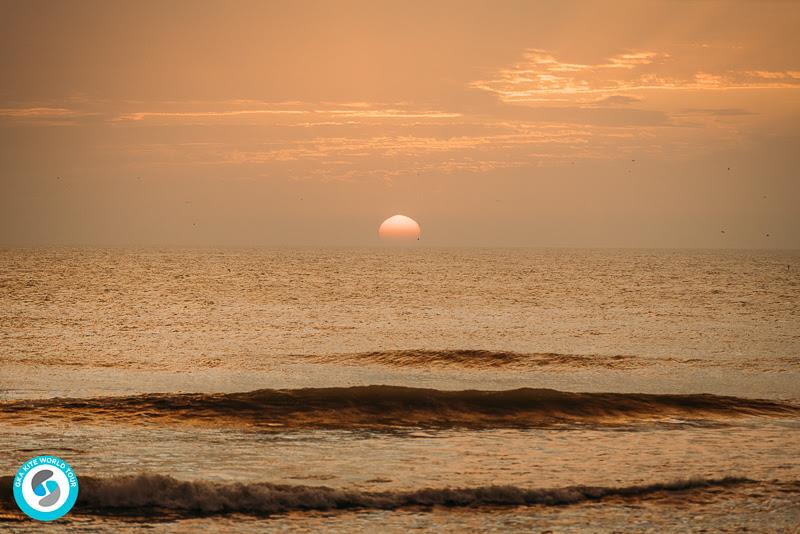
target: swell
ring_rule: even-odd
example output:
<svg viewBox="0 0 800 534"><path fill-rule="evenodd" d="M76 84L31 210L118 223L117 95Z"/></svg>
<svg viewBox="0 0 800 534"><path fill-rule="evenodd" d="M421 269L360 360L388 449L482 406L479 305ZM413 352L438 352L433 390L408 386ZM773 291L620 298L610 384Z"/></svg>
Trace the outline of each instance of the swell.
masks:
<svg viewBox="0 0 800 534"><path fill-rule="evenodd" d="M375 351L356 353L345 353L301 356L309 361L320 363L340 363L361 364L370 363L396 367L411 367L424 366L474 368L497 368L501 367L522 368L553 367L560 368L590 368L631 369L647 365L646 360L628 355L605 356L601 355L581 355L550 353L523 353L511 351L501 351L466 349L441 350L407 349L405 350Z"/></svg>
<svg viewBox="0 0 800 534"><path fill-rule="evenodd" d="M669 356L654 356L646 357L634 355L572 354L548 352L522 352L472 349L401 349L399 350L373 351L352 353L304 354L291 356L311 363L354 365L362 366L371 364L399 368L414 368L511 369L562 371L566 372L587 369L631 370L655 366L688 366L693 369L720 368L767 372L788 372L800 366L800 359L793 356L776 356L771 359L734 357L706 359Z"/></svg>
<svg viewBox="0 0 800 534"><path fill-rule="evenodd" d="M705 394L674 395L612 393L576 393L528 388L500 391L463 390L455 391L379 385L369 386L280 390L266 389L240 393L216 394L149 394L132 396L0 402L0 419L23 423L40 421L55 417L80 421L109 421L137 423L162 420L170 422L209 425L241 425L268 428L353 428L452 427L486 428L495 427L542 427L575 423L614 424L625 422L669 420L701 420L749 416L800 416L800 407L788 403Z"/></svg>
<svg viewBox="0 0 800 534"><path fill-rule="evenodd" d="M592 486L572 486L557 488L534 489L511 486L489 486L458 488L426 488L407 491L370 491L339 489L322 486L281 485L262 482L252 483L222 483L207 481L184 481L158 474L140 474L111 478L81 477L78 500L72 513L152 517L165 516L200 516L233 513L263 515L300 511L323 511L357 509L395 510L404 508L440 506L469 508L491 506L559 506L609 499L639 500L660 495L686 491L711 492L755 482L746 478L734 477L704 479L698 478L659 483L618 487ZM11 492L12 476L0 477L0 498L6 508L13 509Z"/></svg>

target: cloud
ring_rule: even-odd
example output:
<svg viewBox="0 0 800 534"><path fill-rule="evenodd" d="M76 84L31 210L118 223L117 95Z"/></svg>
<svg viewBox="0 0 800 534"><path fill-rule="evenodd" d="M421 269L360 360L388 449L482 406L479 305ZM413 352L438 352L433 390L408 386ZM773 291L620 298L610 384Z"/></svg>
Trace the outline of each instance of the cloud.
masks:
<svg viewBox="0 0 800 534"><path fill-rule="evenodd" d="M435 175L481 174L503 169L549 166L569 166L579 159L607 160L639 155L664 153L679 145L682 154L689 157L695 144L686 138L703 134L698 128L682 129L663 124L631 124L605 120L606 124L581 124L577 122L556 122L557 115L574 111L551 109L544 111L557 114L539 121L484 118L493 125L480 131L470 124L450 123L447 128L435 129L404 125L388 129L383 124L363 126L350 130L310 130L305 138L288 138L281 130L271 133L272 139L238 138L219 143L143 145L137 149L137 160L148 160L151 165L174 169L181 166L196 167L239 168L241 173L262 176L283 176L295 179L336 180L347 181L388 180L416 174ZM578 111L597 113L617 110L587 109ZM523 111L534 113L538 110L522 107ZM655 129L662 129L666 132L657 136Z"/></svg>
<svg viewBox="0 0 800 534"><path fill-rule="evenodd" d="M745 74L754 77L752 78L757 78L769 80L781 80L800 81L800 71L745 71Z"/></svg>
<svg viewBox="0 0 800 534"><path fill-rule="evenodd" d="M27 107L23 108L0 108L0 119L16 121L23 121L47 124L58 124L69 123L74 119L91 114L85 112L63 107Z"/></svg>
<svg viewBox="0 0 800 534"><path fill-rule="evenodd" d="M463 115L458 113L439 111L414 111L394 109L370 109L368 110L316 110L315 112L321 114L330 114L340 116L367 118L428 118L432 119L443 118L457 118Z"/></svg>
<svg viewBox="0 0 800 534"><path fill-rule="evenodd" d="M621 106L642 102L642 98L626 95L610 95L591 102L592 105L603 106L609 105L612 106Z"/></svg>
<svg viewBox="0 0 800 534"><path fill-rule="evenodd" d="M327 122L335 125L339 119L445 119L461 117L459 113L428 109L421 109L410 106L397 106L359 102L334 104L294 102L288 103L269 103L244 100L237 100L228 102L216 102L193 104L192 107L206 109L162 110L138 110L120 114L113 118L113 122L132 122L155 121L162 123L212 123L235 120L256 121L263 119L302 117L306 124L317 122Z"/></svg>
<svg viewBox="0 0 800 534"><path fill-rule="evenodd" d="M738 116L755 115L754 112L739 108L688 108L681 110L681 113L687 114L704 115L715 116L719 117L726 116Z"/></svg>
<svg viewBox="0 0 800 534"><path fill-rule="evenodd" d="M491 78L470 82L469 87L493 93L503 102L529 103L563 101L590 103L598 100L597 95L611 96L616 93L624 92L628 93L649 90L690 91L746 89L800 89L800 71L793 70L775 71L744 69L714 71L705 67L700 59L693 57L675 57L664 52L639 51L616 55L596 64L565 63L551 53L538 49L525 51L522 61L509 68L500 69Z"/></svg>
<svg viewBox="0 0 800 534"><path fill-rule="evenodd" d="M599 67L632 69L644 65L650 65L660 57L670 57L665 54L659 54L655 52L640 52L636 53L623 54L611 57L606 64Z"/></svg>
<svg viewBox="0 0 800 534"><path fill-rule="evenodd" d="M166 119L183 120L206 119L218 119L232 117L266 115L301 115L308 112L292 110L253 109L251 110L211 111L177 112L147 111L128 113L119 116L114 120L121 121L141 121L149 119Z"/></svg>
<svg viewBox="0 0 800 534"><path fill-rule="evenodd" d="M563 106L558 104L546 106L542 105L533 106L516 103L507 105L497 111L497 115L509 119L539 123L588 125L597 127L606 126L626 127L635 126L668 126L669 118L665 112L658 110L588 105Z"/></svg>

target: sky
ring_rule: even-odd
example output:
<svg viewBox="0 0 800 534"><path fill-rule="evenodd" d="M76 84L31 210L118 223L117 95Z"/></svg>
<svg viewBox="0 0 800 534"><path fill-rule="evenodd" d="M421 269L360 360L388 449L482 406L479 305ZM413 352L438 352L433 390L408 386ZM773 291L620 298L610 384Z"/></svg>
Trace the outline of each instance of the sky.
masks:
<svg viewBox="0 0 800 534"><path fill-rule="evenodd" d="M69 245L128 246L366 246L379 244L377 229L383 219L400 212L422 225L421 246L800 248L800 2L374 2L89 2L0 1L0 244L7 246Z"/></svg>

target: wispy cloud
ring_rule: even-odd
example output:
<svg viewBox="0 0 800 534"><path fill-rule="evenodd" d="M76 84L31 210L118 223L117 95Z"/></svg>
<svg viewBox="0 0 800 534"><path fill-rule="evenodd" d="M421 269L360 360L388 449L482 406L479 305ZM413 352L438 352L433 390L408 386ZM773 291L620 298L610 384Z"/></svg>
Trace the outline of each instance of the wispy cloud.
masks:
<svg viewBox="0 0 800 534"><path fill-rule="evenodd" d="M729 116L730 117L739 116L754 115L754 112L739 108L688 108L680 111L680 113L698 115L707 115L721 117Z"/></svg>
<svg viewBox="0 0 800 534"><path fill-rule="evenodd" d="M591 105L600 106L623 106L630 105L641 102L644 99L627 95L610 95L590 102Z"/></svg>
<svg viewBox="0 0 800 534"><path fill-rule="evenodd" d="M675 74L675 64L680 65L682 71L691 66L664 52L640 51L617 55L597 64L580 64L563 62L551 53L541 50L527 50L521 61L509 68L501 69L491 78L471 82L470 87L492 92L505 102L543 102L565 100L588 102L600 95L651 90L733 90L793 88L800 88L800 71L737 70L713 71L699 65L686 74Z"/></svg>
<svg viewBox="0 0 800 534"><path fill-rule="evenodd" d="M354 131L349 135L315 135L302 139L275 138L268 141L243 141L209 144L173 144L141 146L136 159L147 158L152 164L172 168L180 166L209 166L239 168L244 172L261 176L275 175L303 179L359 181L376 179L389 180L405 175L481 174L501 169L547 166L567 166L579 159L605 160L662 153L679 145L683 154L691 154L691 143L687 143L687 136L699 135L701 130L675 128L663 135L656 135L656 126L614 126L580 125L572 123L497 121L490 130L479 134L447 135L443 129L439 134L422 135L413 128L401 129L404 133L396 135L380 134L382 128ZM448 129L459 130L462 126L455 124Z"/></svg>
<svg viewBox="0 0 800 534"><path fill-rule="evenodd" d="M340 110L334 109L332 110L314 110L319 114L327 114L350 117L373 118L419 118L426 119L455 118L462 117L461 113L437 111L419 111L395 109L378 109L356 110Z"/></svg>
<svg viewBox="0 0 800 534"><path fill-rule="evenodd" d="M0 108L0 120L7 120L21 122L26 122L44 125L55 125L72 124L77 118L93 114L87 112L69 108L61 107L48 107L41 106L37 107L5 108Z"/></svg>
<svg viewBox="0 0 800 534"><path fill-rule="evenodd" d="M625 52L590 63L568 62L545 50L527 50L519 63L467 85L497 95L497 99L458 87L471 99L451 98L426 102L400 101L267 101L234 99L210 101L108 101L72 100L0 109L0 120L27 121L37 125L79 123L88 114L99 127L126 131L124 136L111 136L104 152L118 151L119 160L140 167L215 169L258 176L270 175L329 180L366 180L422 172L432 174L481 173L508 168L571 165L578 159L607 160L670 154L686 157L711 148L738 146L745 141L747 129L764 119L764 110L755 105L770 100L755 92L726 100L709 90L800 88L800 71L792 70L745 68L723 71L698 62L699 53L689 62L678 52L645 50Z"/></svg>
<svg viewBox="0 0 800 534"><path fill-rule="evenodd" d="M335 121L343 119L441 119L461 117L460 113L418 108L410 106L401 107L358 102L335 104L294 102L290 103L269 103L241 100L226 102L195 104L191 110L138 110L119 114L112 119L113 122L141 122L145 121L172 122L189 122L198 123L237 120L257 121L263 118L273 118L282 116L293 117L302 117L306 123Z"/></svg>
<svg viewBox="0 0 800 534"><path fill-rule="evenodd" d="M308 112L296 110L260 109L253 109L249 110L209 111L176 112L164 111L143 111L123 114L114 119L117 121L143 121L149 119L171 119L180 120L185 119L189 120L198 119L221 119L231 117L269 115L302 115Z"/></svg>

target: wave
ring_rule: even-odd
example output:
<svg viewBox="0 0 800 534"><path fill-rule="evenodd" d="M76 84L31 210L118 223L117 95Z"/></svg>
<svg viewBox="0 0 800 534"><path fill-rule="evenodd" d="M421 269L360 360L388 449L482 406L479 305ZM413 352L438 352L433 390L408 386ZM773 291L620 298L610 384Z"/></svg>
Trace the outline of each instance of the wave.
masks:
<svg viewBox="0 0 800 534"><path fill-rule="evenodd" d="M363 366L371 364L399 368L417 367L424 368L502 369L531 371L544 368L549 371L572 371L586 369L632 370L655 366L687 366L693 369L723 368L767 372L787 372L800 366L800 358L792 356L778 356L765 360L761 358L717 357L711 359L668 356L614 355L592 354L572 354L548 352L525 352L467 349L430 350L426 349L403 349L399 350L373 351L351 353L295 354L290 357L313 363Z"/></svg>
<svg viewBox="0 0 800 534"><path fill-rule="evenodd" d="M436 350L409 349L403 350L378 351L316 355L300 355L307 360L318 363L342 363L361 364L370 363L398 367L434 366L441 367L490 368L501 367L524 368L549 367L631 369L647 365L647 360L629 355L580 355L553 353L523 353L511 351L499 351L466 349L454 350Z"/></svg>
<svg viewBox="0 0 800 534"><path fill-rule="evenodd" d="M716 490L756 482L743 477L697 478L667 482L617 487L593 486L571 486L558 488L532 489L506 485L459 488L428 488L405 491L370 491L339 489L321 486L285 485L266 483L223 483L207 481L183 481L160 474L141 474L111 478L81 477L78 501L72 513L152 517L165 516L198 516L233 513L266 515L298 511L321 511L363 509L396 510L404 508L440 506L445 507L526 506L542 505L547 506L569 505L614 498L636 500L676 492ZM0 500L10 508L12 476L0 477Z"/></svg>
<svg viewBox="0 0 800 534"><path fill-rule="evenodd" d="M463 390L456 391L378 385L368 386L280 390L266 389L249 392L220 394L158 394L80 399L50 399L0 402L0 419L22 422L47 420L52 417L78 421L104 421L137 423L155 421L209 425L240 425L270 428L374 428L428 427L439 428L543 427L570 424L617 424L630 422L710 420L743 416L800 416L800 406L781 402L702 394L685 395L612 393L576 393L528 388L500 391Z"/></svg>

